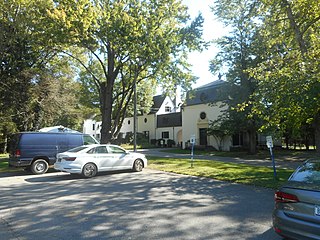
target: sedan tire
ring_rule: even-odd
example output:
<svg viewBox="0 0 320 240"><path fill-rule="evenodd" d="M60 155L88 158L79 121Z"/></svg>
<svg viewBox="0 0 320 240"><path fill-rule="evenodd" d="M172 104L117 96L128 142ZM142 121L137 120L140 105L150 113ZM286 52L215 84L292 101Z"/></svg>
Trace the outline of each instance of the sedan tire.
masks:
<svg viewBox="0 0 320 240"><path fill-rule="evenodd" d="M143 163L141 159L136 159L134 162L133 166L133 170L136 172L138 172L142 171L143 167Z"/></svg>
<svg viewBox="0 0 320 240"><path fill-rule="evenodd" d="M95 164L91 163L88 163L84 165L82 172L82 176L86 178L90 178L96 176L97 172L97 168Z"/></svg>

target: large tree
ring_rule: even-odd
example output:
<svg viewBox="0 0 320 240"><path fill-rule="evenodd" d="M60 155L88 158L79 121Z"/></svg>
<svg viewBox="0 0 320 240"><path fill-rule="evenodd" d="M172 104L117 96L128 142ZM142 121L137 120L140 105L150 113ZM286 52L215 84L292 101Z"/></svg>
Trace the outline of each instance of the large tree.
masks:
<svg viewBox="0 0 320 240"><path fill-rule="evenodd" d="M68 58L56 56L60 50L50 31L50 24L47 20L47 9L51 6L52 2L44 0L32 1L34 0L8 0L0 2L0 34L1 38L0 45L0 120L10 126L10 131L16 131L37 130L42 127L54 124L64 124L70 127L75 127L78 123L75 116L79 116L76 107L77 97L75 93L78 85L73 80L75 76ZM6 127L2 127L4 137L8 131Z"/></svg>
<svg viewBox="0 0 320 240"><path fill-rule="evenodd" d="M309 1L299 0L295 1L283 0L262 1L261 12L261 21L263 24L263 41L260 43L266 48L261 56L264 61L252 71L252 76L259 80L259 89L256 93L255 111L261 113L269 123L264 127L275 128L279 131L285 132L289 130L296 131L307 125L314 127L317 151L320 152L320 104L319 100L320 86L320 67L319 63L320 57L320 4L316 1Z"/></svg>
<svg viewBox="0 0 320 240"><path fill-rule="evenodd" d="M182 79L181 76L185 77L188 65L185 60L187 51L201 49L203 43L201 39L203 18L199 16L188 26L186 25L189 18L186 7L182 5L181 0L122 0L116 1L94 0L71 1L57 1L48 12L52 23L51 33L55 33L55 38L68 46L72 45L84 49L90 56L95 58L99 64L100 74L96 74L87 62L77 57L70 50L65 53L76 58L91 75L95 85L99 92L100 109L102 118L101 143L110 142L116 135L117 125L122 121L115 115L126 109L135 82L139 84L150 78L157 80L168 86L173 86L177 83L183 84L186 79L190 81L190 77ZM113 112L118 104L117 112Z"/></svg>
<svg viewBox="0 0 320 240"><path fill-rule="evenodd" d="M260 121L256 114L252 114L252 106L253 102L252 95L256 89L256 80L248 74L248 69L255 67L260 60L259 56L261 49L258 44L259 38L259 34L257 24L257 2L254 0L220 0L214 2L212 9L215 14L230 30L229 34L215 41L220 49L220 51L210 63L210 68L213 73L226 69L226 78L229 83L225 88L225 101L228 106L228 108L213 125L212 128L216 130L217 127L223 127L228 126L230 132L236 133L245 132L248 137L248 149L251 154L256 153L257 131L260 126Z"/></svg>

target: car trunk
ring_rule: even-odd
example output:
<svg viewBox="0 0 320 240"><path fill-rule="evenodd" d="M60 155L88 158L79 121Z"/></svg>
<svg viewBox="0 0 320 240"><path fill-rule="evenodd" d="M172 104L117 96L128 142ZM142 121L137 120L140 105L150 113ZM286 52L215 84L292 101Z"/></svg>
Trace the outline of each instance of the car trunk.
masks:
<svg viewBox="0 0 320 240"><path fill-rule="evenodd" d="M320 193L319 186L312 184L308 184L296 182L289 185L291 186L286 186L281 189L281 191L291 194L296 195L299 200L298 202L290 203L282 203L284 212L286 215L296 219L300 219L312 223L320 224Z"/></svg>

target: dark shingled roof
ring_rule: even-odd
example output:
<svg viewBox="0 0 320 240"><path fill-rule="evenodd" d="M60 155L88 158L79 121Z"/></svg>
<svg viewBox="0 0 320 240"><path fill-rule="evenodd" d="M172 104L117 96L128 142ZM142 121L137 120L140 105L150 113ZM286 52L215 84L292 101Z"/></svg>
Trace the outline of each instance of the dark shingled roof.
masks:
<svg viewBox="0 0 320 240"><path fill-rule="evenodd" d="M150 109L149 115L150 114L152 114L157 112L160 108L162 104L166 97L167 96L161 95L156 95L158 96L154 96L153 99L153 104L151 108Z"/></svg>
<svg viewBox="0 0 320 240"><path fill-rule="evenodd" d="M218 80L199 87L187 92L185 106L189 106L194 105L211 103L219 101L225 99L225 98L222 93L223 87L227 85L227 82L220 80Z"/></svg>
<svg viewBox="0 0 320 240"><path fill-rule="evenodd" d="M182 126L182 114L181 112L177 112L175 113L170 113L161 115L157 115L157 126L158 128L165 127L175 127Z"/></svg>

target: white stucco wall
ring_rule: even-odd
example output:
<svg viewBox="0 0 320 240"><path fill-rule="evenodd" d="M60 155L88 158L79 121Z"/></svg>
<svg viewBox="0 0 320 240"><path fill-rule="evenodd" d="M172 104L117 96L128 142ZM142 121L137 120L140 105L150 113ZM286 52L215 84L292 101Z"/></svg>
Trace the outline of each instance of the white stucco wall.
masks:
<svg viewBox="0 0 320 240"><path fill-rule="evenodd" d="M210 106L206 104L202 104L183 107L182 116L183 127L182 131L183 147L186 147L185 143L190 140L191 135L194 135L196 139L195 144L200 146L200 128L208 128L210 121L216 120L223 110L226 109L226 106L221 108L219 103L214 106ZM220 148L213 136L208 136L207 141L207 145L215 147L216 149ZM228 152L231 145L231 138L229 138L224 140L223 150ZM206 119L200 119L200 115L203 111L206 115Z"/></svg>
<svg viewBox="0 0 320 240"><path fill-rule="evenodd" d="M174 140L176 144L180 143L182 140L180 136L181 136L182 127L166 127L162 128L157 128L156 133L156 139L162 139L162 133L165 132L169 132L169 137L167 138L163 138L167 141L169 139Z"/></svg>
<svg viewBox="0 0 320 240"><path fill-rule="evenodd" d="M88 134L89 134L94 137L98 140L100 140L100 134L101 126L101 122L98 122L92 119L86 119L88 120L84 120L83 129L83 133Z"/></svg>
<svg viewBox="0 0 320 240"><path fill-rule="evenodd" d="M149 140L154 139L155 139L156 131L156 116L155 114L152 114L148 115L138 116L138 121L137 132L142 133L145 131L148 131L149 133Z"/></svg>
<svg viewBox="0 0 320 240"><path fill-rule="evenodd" d="M122 125L120 132L125 133L129 132L133 132L134 124L134 122L133 117L127 117L129 118L125 118Z"/></svg>

